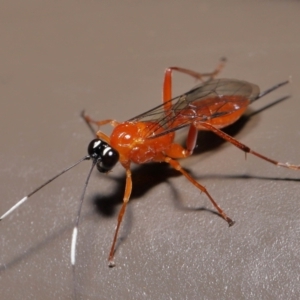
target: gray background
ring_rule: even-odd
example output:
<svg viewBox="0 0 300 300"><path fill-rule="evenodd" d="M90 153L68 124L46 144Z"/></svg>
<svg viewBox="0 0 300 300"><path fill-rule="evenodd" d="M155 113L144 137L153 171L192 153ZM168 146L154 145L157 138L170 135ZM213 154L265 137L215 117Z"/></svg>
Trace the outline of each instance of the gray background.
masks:
<svg viewBox="0 0 300 300"><path fill-rule="evenodd" d="M229 62L220 77L241 79L258 84L263 90L292 76L292 83L255 103L248 112L251 118L244 118L228 131L245 144L266 155L284 161L300 163L300 119L300 1L118 1L68 1L3 1L0 5L0 72L1 130L0 177L1 192L0 213L4 212L19 199L63 168L85 155L87 144L93 137L79 116L82 108L97 119L113 118L120 121L128 119L160 103L164 68L175 65L205 72L213 70L221 56L226 56ZM241 151L209 134L200 134L196 154L181 163L198 180L205 185L216 200L237 223L231 228L215 214L209 201L184 178L163 165L137 167L133 174L134 190L121 232L116 254L116 268L107 268L107 260L124 188L124 171L119 164L109 176L93 174L89 184L79 230L77 253L76 286L79 299L299 299L300 228L299 173L275 167L248 154L246 161ZM0 229L0 275L1 299L71 299L73 286L69 255L71 234L80 196L90 163L81 165L42 190L21 208L2 222ZM177 74L174 78L174 95L184 92L196 84L193 79ZM290 99L263 111L258 110L286 95L292 95Z"/></svg>

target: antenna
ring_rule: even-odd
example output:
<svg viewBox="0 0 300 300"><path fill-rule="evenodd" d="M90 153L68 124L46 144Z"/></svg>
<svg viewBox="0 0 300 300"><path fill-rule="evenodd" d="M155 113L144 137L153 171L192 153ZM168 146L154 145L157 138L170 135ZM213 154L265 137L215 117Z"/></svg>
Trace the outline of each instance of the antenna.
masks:
<svg viewBox="0 0 300 300"><path fill-rule="evenodd" d="M85 160L89 160L90 158L90 156L89 155L84 157L72 165L67 168L63 170L53 177L41 185L26 196L24 197L20 200L6 212L0 217L0 221L2 220L10 214L21 205L26 201L33 195L41 189L53 181L60 176L73 168Z"/></svg>

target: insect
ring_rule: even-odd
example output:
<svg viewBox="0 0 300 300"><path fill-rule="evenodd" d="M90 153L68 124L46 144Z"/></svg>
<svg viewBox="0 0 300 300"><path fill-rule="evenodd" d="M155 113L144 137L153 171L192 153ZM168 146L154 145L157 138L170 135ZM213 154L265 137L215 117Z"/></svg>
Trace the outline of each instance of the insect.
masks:
<svg viewBox="0 0 300 300"><path fill-rule="evenodd" d="M110 268L115 265L114 261L115 247L119 231L132 189L132 183L130 167L132 163L140 164L152 162L165 162L183 175L197 188L207 196L221 217L231 226L235 223L217 203L204 186L199 183L183 169L177 159L188 157L192 154L196 144L198 130L210 130L246 153L250 153L268 162L278 166L296 170L300 170L300 165L279 162L262 155L246 146L224 132L220 129L237 121L245 111L250 104L278 88L288 83L288 81L284 81L261 93L257 85L245 81L230 79L215 79L216 75L221 71L226 60L222 60L212 73L198 73L187 69L176 67L170 67L165 70L163 89L163 103L150 110L124 122L118 122L112 119L96 121L83 113L82 115L90 128L95 125L100 128L96 133L96 139L92 140L88 146L88 154L77 162L62 171L25 196L5 213L0 217L1 221L34 194L46 185L85 160L91 160L92 164L84 185L83 191L79 201L79 206L73 231L71 246L71 264L75 266L76 247L78 228L84 197L90 176L95 166L102 173L108 173L119 161L126 171L126 183L122 206L119 213L116 227L108 259ZM174 71L189 75L202 82L182 95L172 98L172 75ZM184 127L189 127L185 147L174 142L176 131ZM108 136L101 131L100 127L107 124L113 126L112 134Z"/></svg>

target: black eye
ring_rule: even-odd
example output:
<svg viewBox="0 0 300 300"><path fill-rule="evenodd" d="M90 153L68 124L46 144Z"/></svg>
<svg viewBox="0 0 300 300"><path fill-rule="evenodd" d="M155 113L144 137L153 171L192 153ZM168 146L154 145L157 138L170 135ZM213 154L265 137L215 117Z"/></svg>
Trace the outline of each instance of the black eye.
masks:
<svg viewBox="0 0 300 300"><path fill-rule="evenodd" d="M88 153L92 159L97 159L102 156L103 151L108 144L99 139L95 139L91 141L88 147Z"/></svg>
<svg viewBox="0 0 300 300"><path fill-rule="evenodd" d="M101 172L105 172L109 171L115 166L119 159L119 155L117 151L108 146L103 152L102 160L97 163L97 169Z"/></svg>
<svg viewBox="0 0 300 300"><path fill-rule="evenodd" d="M114 149L110 147L110 145L103 141L99 139L94 139L96 140L91 141L88 147L88 153L91 158L96 162L98 171L104 173L105 173L109 171L115 166L119 159L119 155L117 151Z"/></svg>

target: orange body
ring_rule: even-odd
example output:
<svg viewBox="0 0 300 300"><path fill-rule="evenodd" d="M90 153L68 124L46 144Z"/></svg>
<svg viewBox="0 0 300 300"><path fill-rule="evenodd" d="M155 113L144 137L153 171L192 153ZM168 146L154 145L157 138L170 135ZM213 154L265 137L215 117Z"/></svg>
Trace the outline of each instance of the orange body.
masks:
<svg viewBox="0 0 300 300"><path fill-rule="evenodd" d="M162 162L167 154L173 158L178 158L178 151L183 151L182 156L179 152L179 157L185 157L186 155L180 145L173 144L175 136L175 130L165 134L165 128L157 122L145 121L133 121L124 122L116 125L110 137L110 145L120 153L120 161L123 166L127 166L132 162L137 164L141 164L154 161L158 162ZM242 96L227 97L221 99L216 97L212 98L202 99L195 101L188 108L182 109L173 115L168 117L168 130L172 130L184 124L193 122L193 125L199 130L207 130L207 128L201 125L204 121L209 124L217 128L223 128L233 123L240 118L250 103L249 99ZM216 113L221 115L215 118ZM155 138L151 138L152 133ZM176 151L173 149L180 148Z"/></svg>
<svg viewBox="0 0 300 300"><path fill-rule="evenodd" d="M163 89L163 104L152 109L127 121L120 123L114 120L95 121L85 115L85 119L88 124L92 123L101 126L110 123L114 128L110 137L104 134L100 129L97 133L97 137L107 143L119 153L119 160L126 171L126 184L122 206L120 211L113 241L109 255L109 266L115 266L113 262L116 242L119 230L132 189L132 183L130 166L131 162L138 164L153 162L164 162L183 174L191 183L207 196L222 218L231 226L235 223L220 207L205 188L187 173L176 159L187 157L192 154L196 145L198 130L210 130L246 153L250 153L273 164L292 169L299 169L300 166L280 163L262 155L252 150L224 132L221 129L235 122L243 115L249 104L288 82L283 82L261 94L258 86L244 81L229 79L213 79L223 67L223 61L218 67L213 73L202 74L186 69L176 67L166 68ZM202 81L202 83L178 97L172 98L172 74L174 70L190 75ZM175 132L182 127L189 127L185 147L174 142ZM202 77L209 77L205 82Z"/></svg>

